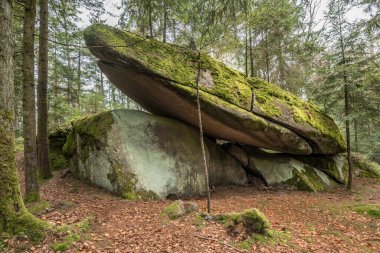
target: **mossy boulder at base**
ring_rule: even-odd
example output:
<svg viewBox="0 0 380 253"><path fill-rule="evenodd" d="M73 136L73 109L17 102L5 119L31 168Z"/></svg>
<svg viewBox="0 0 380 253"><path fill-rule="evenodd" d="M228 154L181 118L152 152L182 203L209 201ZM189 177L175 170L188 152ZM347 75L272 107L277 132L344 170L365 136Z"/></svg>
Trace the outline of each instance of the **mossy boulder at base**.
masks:
<svg viewBox="0 0 380 253"><path fill-rule="evenodd" d="M176 200L169 205L164 208L161 213L163 217L171 219L176 219L181 217L187 214L197 211L199 208L198 204L194 202L185 202L181 200Z"/></svg>
<svg viewBox="0 0 380 253"><path fill-rule="evenodd" d="M340 131L332 119L313 104L306 102L274 85L257 78L249 78L203 53L200 56L201 68L199 79L200 101L202 109L202 116L205 134L211 137L287 153L307 155L312 153L325 154L334 154L342 152L347 148ZM198 69L198 55L197 51L157 41L149 38L145 38L104 25L95 24L84 30L84 38L91 51L99 60L98 65L114 85L148 111L158 115L166 116L180 120L197 127L198 121L196 102L197 87L196 80Z"/></svg>
<svg viewBox="0 0 380 253"><path fill-rule="evenodd" d="M348 164L347 159L345 155L340 154L338 155L322 155L300 156L294 156L294 158L315 168L325 173L329 176L335 181L341 184L346 184L348 180Z"/></svg>
<svg viewBox="0 0 380 253"><path fill-rule="evenodd" d="M263 178L266 184L272 186L280 186L305 191L317 192L330 189L336 186L336 183L325 173L309 165L297 160L286 154L270 153L258 149L248 148L249 166L248 164L247 169L252 171L255 174Z"/></svg>
<svg viewBox="0 0 380 253"><path fill-rule="evenodd" d="M267 234L270 228L270 224L268 220L264 214L259 210L255 208L247 209L242 212L222 214L215 215L213 218L216 221L225 225L227 229L229 234L235 237L239 235L239 234L243 234L244 238L242 239L246 239L250 237L254 234L260 234L264 235Z"/></svg>
<svg viewBox="0 0 380 253"><path fill-rule="evenodd" d="M66 155L70 157L70 168L74 175L91 183L125 198L134 200L139 199L165 198L174 195L178 197L190 195L201 194L206 191L205 176L200 145L199 131L191 126L173 119L162 117L139 111L129 110L115 110L85 117L74 122L72 130L67 139L64 149ZM244 170L237 161L226 153L213 141L206 138L206 156L211 184L216 185L243 184L247 183L247 178Z"/></svg>

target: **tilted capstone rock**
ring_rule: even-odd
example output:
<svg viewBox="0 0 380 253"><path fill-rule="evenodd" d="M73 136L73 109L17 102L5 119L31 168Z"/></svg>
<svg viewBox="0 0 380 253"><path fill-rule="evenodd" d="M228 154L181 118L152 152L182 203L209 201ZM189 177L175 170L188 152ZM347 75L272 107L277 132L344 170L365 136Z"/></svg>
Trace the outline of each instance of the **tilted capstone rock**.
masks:
<svg viewBox="0 0 380 253"><path fill-rule="evenodd" d="M199 77L201 110L205 134L211 137L287 153L306 155L313 153L320 154L336 154L342 152L346 149L346 145L339 129L332 119L315 105L304 101L272 84L257 78L249 78L202 53L200 56L201 68ZM90 50L99 60L99 66L113 84L148 111L160 115L178 119L196 127L198 126L198 117L196 107L196 78L198 70L198 52L193 50L164 43L149 38L145 38L104 25L97 24L88 27L84 32L86 43Z"/></svg>

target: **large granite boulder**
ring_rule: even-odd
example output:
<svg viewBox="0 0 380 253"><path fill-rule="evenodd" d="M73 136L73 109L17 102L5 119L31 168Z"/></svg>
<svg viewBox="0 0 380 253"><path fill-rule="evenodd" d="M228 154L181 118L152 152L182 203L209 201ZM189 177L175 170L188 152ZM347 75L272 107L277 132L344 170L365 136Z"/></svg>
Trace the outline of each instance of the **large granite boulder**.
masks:
<svg viewBox="0 0 380 253"><path fill-rule="evenodd" d="M202 53L201 57L200 86L200 99L205 132L208 136L287 153L308 155L312 153L325 154L335 154L345 150L346 145L341 133L333 120L314 105L304 101L272 84L256 78L249 78ZM153 39L145 38L104 25L97 24L88 27L84 32L86 43L90 50L99 60L99 66L113 84L147 110L155 114L178 119L188 123L194 126L198 126L198 121L196 107L196 78L198 70L198 55L196 51L160 42Z"/></svg>
<svg viewBox="0 0 380 253"><path fill-rule="evenodd" d="M128 199L139 199L162 198L174 195L181 196L201 194L206 191L205 176L200 146L199 131L193 127L173 119L152 115L144 112L129 110L117 110L93 115L73 122L73 128L67 139L64 149L66 155L70 157L70 170L78 177ZM206 152L211 185L247 184L246 173L239 163L225 152L214 142L206 138Z"/></svg>

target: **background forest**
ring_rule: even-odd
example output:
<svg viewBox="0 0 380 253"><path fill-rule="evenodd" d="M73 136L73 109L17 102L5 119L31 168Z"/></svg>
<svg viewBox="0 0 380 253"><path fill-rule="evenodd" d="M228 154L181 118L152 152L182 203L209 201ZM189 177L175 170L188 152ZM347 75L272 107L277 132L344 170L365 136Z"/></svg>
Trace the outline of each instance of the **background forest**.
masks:
<svg viewBox="0 0 380 253"><path fill-rule="evenodd" d="M112 9L118 9L117 15L105 8L109 3L99 0L49 0L48 99L49 129L71 123L74 118L87 114L118 108L142 109L109 83L97 66L95 58L91 56L84 44L82 33L83 28L89 23L106 23L109 18L116 19L119 27L146 36L152 37L162 41L187 46L194 45L249 76L257 76L269 81L273 82L307 100L313 101L335 118L343 131L345 121L349 120L353 150L367 155L373 159L380 158L380 132L376 131L380 122L380 60L379 56L380 30L380 2L375 0L340 1L302 0L257 0L253 1L239 0L206 0L124 0L116 1ZM22 57L23 5L16 3L14 15L15 62L16 126L18 141L22 144L22 100L23 96ZM347 84L349 100L349 116L345 116L344 99ZM35 51L38 52L39 27L37 18ZM350 13L353 8L364 15L354 17ZM322 16L321 6L326 7Z"/></svg>

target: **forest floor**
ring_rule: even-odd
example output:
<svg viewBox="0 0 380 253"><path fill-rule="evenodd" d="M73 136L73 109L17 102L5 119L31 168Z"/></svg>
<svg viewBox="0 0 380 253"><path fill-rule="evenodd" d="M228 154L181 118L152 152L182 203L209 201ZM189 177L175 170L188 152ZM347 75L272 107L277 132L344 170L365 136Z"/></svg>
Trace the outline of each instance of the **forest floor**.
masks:
<svg viewBox="0 0 380 253"><path fill-rule="evenodd" d="M175 220L164 219L161 214L164 207L170 204L171 200L153 201L128 201L109 194L97 188L84 184L69 175L60 179L60 172L56 172L52 178L41 185L42 202L30 209L42 219L54 225L44 241L38 244L32 245L22 238L7 240L1 245L8 252L48 252L68 248L67 252L241 252L380 252L380 210L372 213L365 208L380 204L380 182L368 179L355 179L352 194L341 188L332 192L314 193L280 190L252 186L216 188L212 193L212 213L221 213L239 211L249 208L258 208L267 216L275 233L273 238L269 239L262 238L250 245L248 250L242 248L241 244L229 236L224 226L216 223L203 221L194 213ZM201 211L205 211L206 202L203 197L189 199L198 203ZM23 187L23 175L22 166L20 166L21 186Z"/></svg>

